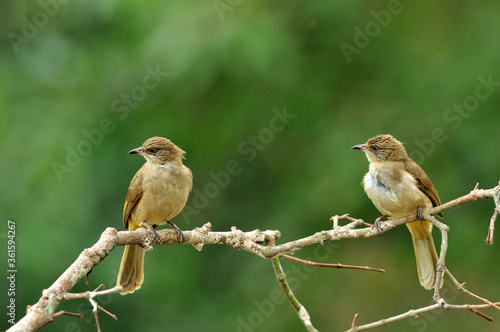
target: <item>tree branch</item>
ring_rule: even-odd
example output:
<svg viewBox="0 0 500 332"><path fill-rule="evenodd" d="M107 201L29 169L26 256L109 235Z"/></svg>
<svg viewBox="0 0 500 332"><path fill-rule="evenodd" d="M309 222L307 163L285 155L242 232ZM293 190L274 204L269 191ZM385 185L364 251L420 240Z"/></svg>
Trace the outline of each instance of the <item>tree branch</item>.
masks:
<svg viewBox="0 0 500 332"><path fill-rule="evenodd" d="M379 272L384 273L385 271L386 270L374 268L367 266L361 266L349 265L338 263L339 264L319 263L305 260L297 258L292 256L287 255L283 255L280 257L290 260L301 263L306 265L313 266L324 267L335 268L342 269L340 268L353 269L371 271Z"/></svg>
<svg viewBox="0 0 500 332"><path fill-rule="evenodd" d="M295 296L287 281L286 275L280 263L279 257L275 257L271 259L272 263L276 276L277 280L285 295L288 300L296 312L299 318L305 327L308 332L318 332L311 322L310 316L308 312L305 307L301 304ZM267 245L274 245L274 241L269 241Z"/></svg>
<svg viewBox="0 0 500 332"><path fill-rule="evenodd" d="M491 307L487 304L472 305L468 304L460 305L454 305L448 304L443 301L442 302L414 310L410 310L405 313L392 317L385 319L380 320L372 323L360 326L352 326L347 332L363 331L377 327L383 326L391 323L409 318L418 318L419 314L422 314L427 312L441 309L448 310L467 310L472 312L477 313L477 309L481 309ZM492 319L481 313L480 316L488 320ZM493 305L500 305L500 302L498 302Z"/></svg>
<svg viewBox="0 0 500 332"><path fill-rule="evenodd" d="M210 223L190 231L184 231L184 244L189 244L200 251L207 244L222 244L250 252L262 258L271 259L280 285L284 291L290 291L290 296L285 293L306 328L311 331L315 331L306 310L294 296L286 281L286 277L279 261L279 256L290 255L301 249L316 245L325 245L331 241L371 237L390 230L398 226L415 220L415 215L384 221L378 229L372 229L371 225L360 219L354 219L347 214L332 217L333 229L321 231L304 238L274 246L275 240L280 239L281 231L273 230L244 232L233 226L229 232L212 232ZM118 232L113 228L106 228L97 243L90 248L84 250L70 267L47 289L42 292L42 296L37 303L27 308L27 314L7 331L36 331L51 322L59 315L71 313L61 312L55 313L55 309L65 300L86 299L92 303L97 324L97 309L105 310L99 307L93 298L106 294L119 292L119 286L107 290L72 294L68 293L74 285L100 263L116 246L138 244L150 251L153 239L147 230L141 229L131 232L126 231ZM486 190L474 188L470 193L437 207L424 211L425 218L434 224L441 231L442 239L437 271L436 284L438 286L444 271L451 276L446 268L445 259L448 246L447 234L449 227L431 216L463 204L485 198L493 197L495 202L495 211L489 229L490 239L493 240L493 224L500 209L500 182L498 187ZM353 321L350 331L359 331L407 318L432 310L443 309L469 310L485 318L490 318L476 310L489 307L498 308L499 302L495 303L472 294L452 278L459 289L484 302L477 305L457 305L447 304L440 296L437 286L434 294L435 304L363 326L356 327L357 315ZM159 230L160 244L178 244L177 232L171 230ZM343 226L338 225L342 219L350 222Z"/></svg>
<svg viewBox="0 0 500 332"><path fill-rule="evenodd" d="M490 220L490 224L486 241L487 244L492 245L493 243L494 229L494 225L498 215L500 212L500 183L499 181L499 185L496 189L493 197L495 205L494 212Z"/></svg>
<svg viewBox="0 0 500 332"><path fill-rule="evenodd" d="M133 232L124 231L118 232L113 228L107 228L102 234L97 243L82 252L77 259L49 288L44 290L40 299L35 305L28 307L26 315L8 330L9 332L18 331L36 331L54 320L54 311L64 300L86 298L92 302L94 297L110 293L115 293L120 290L117 286L107 291L95 292L90 296L92 292L73 294L68 293L74 285L100 263L116 246L132 244L139 244L150 248L151 235L146 229L140 229ZM210 232L211 224L207 223L203 227L183 232L185 237L184 242L191 244L200 251L205 244L224 244L251 252L262 257L256 248L257 242L264 243L280 237L280 231L262 231L256 230L245 233L234 228L229 232ZM157 232L161 237L162 244L171 244L178 243L176 231L170 230L162 230Z"/></svg>

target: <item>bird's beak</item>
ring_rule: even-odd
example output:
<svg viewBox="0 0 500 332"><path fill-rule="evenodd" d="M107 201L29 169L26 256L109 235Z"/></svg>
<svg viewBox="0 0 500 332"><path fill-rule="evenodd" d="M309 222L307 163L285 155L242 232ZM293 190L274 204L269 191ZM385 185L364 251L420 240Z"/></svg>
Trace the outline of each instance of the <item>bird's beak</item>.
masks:
<svg viewBox="0 0 500 332"><path fill-rule="evenodd" d="M141 147L134 149L128 152L128 154L143 154L144 152Z"/></svg>
<svg viewBox="0 0 500 332"><path fill-rule="evenodd" d="M360 145L356 145L352 147L352 149L363 150L363 151L368 149L366 148L365 144L358 144Z"/></svg>

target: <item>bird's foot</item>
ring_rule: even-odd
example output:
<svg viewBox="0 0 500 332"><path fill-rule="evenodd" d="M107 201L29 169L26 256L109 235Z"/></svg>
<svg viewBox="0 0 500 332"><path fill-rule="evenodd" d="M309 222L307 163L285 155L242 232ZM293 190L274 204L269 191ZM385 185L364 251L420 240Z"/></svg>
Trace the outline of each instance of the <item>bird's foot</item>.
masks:
<svg viewBox="0 0 500 332"><path fill-rule="evenodd" d="M156 225L154 226L149 225L148 223L144 221L143 224L144 227L149 231L153 238L154 243L160 243L161 238L159 234L155 231Z"/></svg>
<svg viewBox="0 0 500 332"><path fill-rule="evenodd" d="M167 223L171 225L171 226L176 232L179 240L179 244L183 243L184 237L183 233L179 227L170 221L167 221Z"/></svg>
<svg viewBox="0 0 500 332"><path fill-rule="evenodd" d="M423 209L420 205L418 208L417 206L416 216L416 220L420 220L422 222L424 220L423 213Z"/></svg>
<svg viewBox="0 0 500 332"><path fill-rule="evenodd" d="M375 220L375 221L371 227L373 229L377 231L379 234L382 229L381 225L382 225L383 220L387 219L388 217L387 215L383 215Z"/></svg>

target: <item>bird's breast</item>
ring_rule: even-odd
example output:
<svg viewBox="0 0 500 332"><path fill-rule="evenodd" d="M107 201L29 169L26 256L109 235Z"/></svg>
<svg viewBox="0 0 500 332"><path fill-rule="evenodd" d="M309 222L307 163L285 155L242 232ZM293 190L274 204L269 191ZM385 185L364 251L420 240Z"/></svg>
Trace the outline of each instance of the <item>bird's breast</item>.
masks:
<svg viewBox="0 0 500 332"><path fill-rule="evenodd" d="M390 217L396 218L415 213L418 207L426 208L432 205L430 201L422 191L418 188L417 183L411 174L402 169L395 167L389 167L381 165L376 165L370 164L370 170L365 176L363 182L365 191L374 204L381 213Z"/></svg>
<svg viewBox="0 0 500 332"><path fill-rule="evenodd" d="M134 218L140 222L145 221L151 225L159 225L164 223L177 215L183 208L187 201L191 187L191 179L183 167L176 167L161 165L152 165L151 169L146 172L143 181L143 195L140 203L135 212Z"/></svg>

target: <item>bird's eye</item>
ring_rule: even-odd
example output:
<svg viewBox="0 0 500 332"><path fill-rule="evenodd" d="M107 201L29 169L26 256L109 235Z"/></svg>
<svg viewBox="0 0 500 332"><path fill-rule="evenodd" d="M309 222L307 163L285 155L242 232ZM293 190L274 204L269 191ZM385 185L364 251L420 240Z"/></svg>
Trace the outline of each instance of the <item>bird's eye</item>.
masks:
<svg viewBox="0 0 500 332"><path fill-rule="evenodd" d="M148 152L153 154L157 152L157 149L153 148L149 148L151 149L148 149Z"/></svg>
<svg viewBox="0 0 500 332"><path fill-rule="evenodd" d="M378 146L373 146L372 149L374 151L378 151L379 150Z"/></svg>

